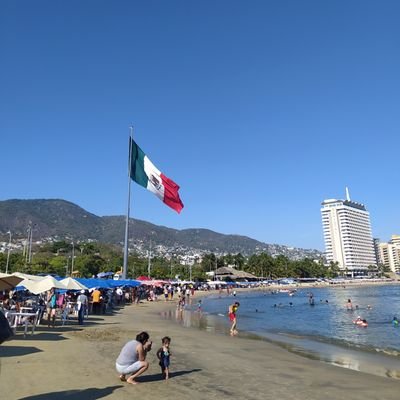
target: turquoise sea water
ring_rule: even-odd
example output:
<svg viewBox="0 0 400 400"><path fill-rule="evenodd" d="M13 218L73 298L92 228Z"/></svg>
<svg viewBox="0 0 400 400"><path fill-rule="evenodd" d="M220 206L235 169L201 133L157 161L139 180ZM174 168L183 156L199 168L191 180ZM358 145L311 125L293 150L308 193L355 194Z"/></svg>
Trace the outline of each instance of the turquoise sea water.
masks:
<svg viewBox="0 0 400 400"><path fill-rule="evenodd" d="M299 289L292 297L285 293L271 294L270 290L250 292L241 292L234 296L211 294L202 300L202 312L197 312L197 300L193 299L192 303L183 314L174 315L182 325L223 333L227 333L230 324L227 315L228 306L234 301L239 301L238 322L239 335L245 335L276 342L290 351L344 367L389 377L400 378L400 326L394 327L391 322L394 316L400 317L400 285L388 285L386 286L338 287ZM368 320L368 328L359 327L352 322L358 317ZM314 306L309 306L308 297L311 291L316 302ZM348 311L345 304L349 298L353 304L353 311Z"/></svg>

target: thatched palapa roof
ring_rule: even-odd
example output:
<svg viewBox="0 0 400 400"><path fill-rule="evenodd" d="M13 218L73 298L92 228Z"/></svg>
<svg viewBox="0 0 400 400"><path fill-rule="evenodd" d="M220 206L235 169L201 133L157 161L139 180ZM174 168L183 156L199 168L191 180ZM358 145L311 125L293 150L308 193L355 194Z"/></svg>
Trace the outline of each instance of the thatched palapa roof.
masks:
<svg viewBox="0 0 400 400"><path fill-rule="evenodd" d="M215 272L216 277L220 279L223 278L229 278L233 280L238 279L256 279L258 278L254 275L250 273L244 271L240 271L235 269L231 267L220 267L222 268L218 268Z"/></svg>

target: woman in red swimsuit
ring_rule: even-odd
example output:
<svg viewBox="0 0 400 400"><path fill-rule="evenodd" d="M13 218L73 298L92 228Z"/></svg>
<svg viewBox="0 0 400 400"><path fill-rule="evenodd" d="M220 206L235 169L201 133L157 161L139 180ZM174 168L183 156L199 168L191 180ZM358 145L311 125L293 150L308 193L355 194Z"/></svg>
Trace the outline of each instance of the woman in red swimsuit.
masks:
<svg viewBox="0 0 400 400"><path fill-rule="evenodd" d="M235 302L235 303L229 306L229 309L228 314L229 318L232 323L232 325L230 331L231 336L237 335L238 332L236 328L237 324L237 320L236 313L240 304L239 302Z"/></svg>

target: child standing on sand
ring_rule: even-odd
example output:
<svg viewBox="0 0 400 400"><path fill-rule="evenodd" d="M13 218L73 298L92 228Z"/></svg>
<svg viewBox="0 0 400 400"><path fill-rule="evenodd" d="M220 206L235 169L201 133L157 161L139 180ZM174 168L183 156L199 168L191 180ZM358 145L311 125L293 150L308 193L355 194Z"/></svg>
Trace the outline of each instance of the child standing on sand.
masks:
<svg viewBox="0 0 400 400"><path fill-rule="evenodd" d="M166 336L162 338L162 346L157 352L157 356L160 361L159 362L159 366L160 364L162 374L165 379L169 379L169 375L170 357L171 353L170 352L170 346L171 338L167 336Z"/></svg>

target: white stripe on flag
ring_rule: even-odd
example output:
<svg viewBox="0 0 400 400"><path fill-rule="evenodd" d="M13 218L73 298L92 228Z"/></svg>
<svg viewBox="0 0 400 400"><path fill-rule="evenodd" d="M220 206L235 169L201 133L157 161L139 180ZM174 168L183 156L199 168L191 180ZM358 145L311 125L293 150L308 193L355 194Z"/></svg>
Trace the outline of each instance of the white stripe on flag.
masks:
<svg viewBox="0 0 400 400"><path fill-rule="evenodd" d="M147 189L153 193L159 198L163 201L164 199L164 187L162 183L161 173L154 165L146 155L144 158L144 170L148 178Z"/></svg>

